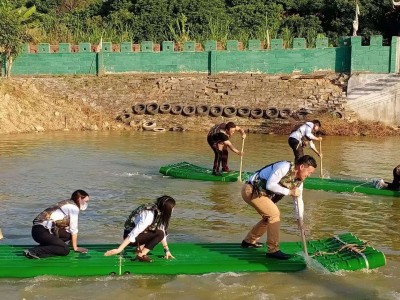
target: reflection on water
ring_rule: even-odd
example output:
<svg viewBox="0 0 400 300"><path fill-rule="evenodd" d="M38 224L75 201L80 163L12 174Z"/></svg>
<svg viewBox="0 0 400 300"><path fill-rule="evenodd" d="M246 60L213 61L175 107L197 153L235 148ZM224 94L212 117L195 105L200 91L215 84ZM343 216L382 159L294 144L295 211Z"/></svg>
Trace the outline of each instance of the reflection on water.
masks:
<svg viewBox="0 0 400 300"><path fill-rule="evenodd" d="M259 217L240 197L240 183L226 183L180 180L162 176L158 171L161 165L185 160L204 166L211 166L213 155L202 133L165 132L161 133L137 132L61 132L57 133L10 135L0 136L0 205L1 213L0 226L5 237L0 243L24 244L33 242L30 236L31 220L45 207L67 197L78 188L86 189L91 196L90 206L80 217L80 243L116 243L121 241L122 225L129 212L139 204L151 201L165 193L177 199L177 205L171 222L170 241L240 242ZM399 225L400 221L400 199L356 194L338 194L319 191L305 191L307 238L321 238L350 231L385 252L389 261L386 267L371 271L324 274L312 269L297 273L235 274L211 274L200 276L149 276L114 278L105 277L81 279L45 277L20 280L0 279L0 288L2 299L86 299L132 299L132 295L149 299L305 299L338 297L351 299L396 299L400 297L399 281L400 249ZM323 142L323 169L332 177L371 178L382 177L390 181L393 167L398 164L395 156L398 142L396 138L375 139L364 137L326 137ZM245 142L244 171L254 171L273 161L293 158L286 137L263 135L249 135ZM293 220L292 202L287 198L279 203L282 216L281 240L300 241L299 232ZM230 153L230 169L239 169L239 156ZM238 135L232 141L238 147L241 142ZM319 167L314 175L319 177Z"/></svg>

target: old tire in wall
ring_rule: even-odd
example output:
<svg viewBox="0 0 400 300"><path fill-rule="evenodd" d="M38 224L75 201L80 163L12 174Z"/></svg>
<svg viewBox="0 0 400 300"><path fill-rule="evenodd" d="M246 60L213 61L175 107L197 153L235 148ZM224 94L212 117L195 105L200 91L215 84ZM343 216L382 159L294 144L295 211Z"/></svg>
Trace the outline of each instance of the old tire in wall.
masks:
<svg viewBox="0 0 400 300"><path fill-rule="evenodd" d="M289 118L291 114L291 110L287 108L283 108L285 109L281 109L279 112L279 117L283 119L287 119Z"/></svg>
<svg viewBox="0 0 400 300"><path fill-rule="evenodd" d="M201 105L197 105L196 110L197 115L202 116L208 116L210 111L210 106L205 104Z"/></svg>
<svg viewBox="0 0 400 300"><path fill-rule="evenodd" d="M146 105L142 103L137 103L139 104L136 104L132 107L132 111L136 114L141 115L145 113L146 109Z"/></svg>
<svg viewBox="0 0 400 300"><path fill-rule="evenodd" d="M238 108L237 113L238 116L241 117L249 117L250 115L250 113L251 109L249 107L246 106Z"/></svg>
<svg viewBox="0 0 400 300"><path fill-rule="evenodd" d="M153 131L154 128L156 128L156 123L152 121L145 121L142 126L143 130L148 131Z"/></svg>
<svg viewBox="0 0 400 300"><path fill-rule="evenodd" d="M268 107L265 111L265 117L269 119L274 119L278 117L279 115L279 110L277 108L273 107L269 108Z"/></svg>
<svg viewBox="0 0 400 300"><path fill-rule="evenodd" d="M183 107L181 104L174 104L176 105L172 105L171 110L171 114L176 115L180 115L182 113Z"/></svg>
<svg viewBox="0 0 400 300"><path fill-rule="evenodd" d="M159 112L162 114L166 114L170 113L172 107L171 104L167 103L164 103L160 105L159 108Z"/></svg>
<svg viewBox="0 0 400 300"><path fill-rule="evenodd" d="M196 107L193 105L186 105L183 107L182 114L186 116L191 116L195 115L196 111Z"/></svg>
<svg viewBox="0 0 400 300"><path fill-rule="evenodd" d="M160 127L157 127L153 128L153 131L156 132L164 132L167 130L164 128Z"/></svg>
<svg viewBox="0 0 400 300"><path fill-rule="evenodd" d="M344 117L344 113L342 111L338 110L335 110L331 112L331 114L334 118L343 119Z"/></svg>
<svg viewBox="0 0 400 300"><path fill-rule="evenodd" d="M262 117L264 113L264 111L260 108L253 108L255 109L251 109L250 114L250 116L254 119L258 119Z"/></svg>
<svg viewBox="0 0 400 300"><path fill-rule="evenodd" d="M153 102L146 105L146 112L151 115L157 114L159 109L159 105L155 102Z"/></svg>
<svg viewBox="0 0 400 300"><path fill-rule="evenodd" d="M223 109L223 115L228 118L232 118L232 117L236 116L237 112L237 109L233 106L225 106Z"/></svg>
<svg viewBox="0 0 400 300"><path fill-rule="evenodd" d="M218 117L222 115L223 111L223 107L219 105L214 105L210 107L210 115L213 117Z"/></svg>

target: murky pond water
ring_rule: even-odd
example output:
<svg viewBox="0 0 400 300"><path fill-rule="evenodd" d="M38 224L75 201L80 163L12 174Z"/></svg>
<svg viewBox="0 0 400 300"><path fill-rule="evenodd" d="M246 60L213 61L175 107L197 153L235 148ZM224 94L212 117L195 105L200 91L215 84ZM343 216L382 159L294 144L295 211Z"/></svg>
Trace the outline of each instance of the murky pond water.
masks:
<svg viewBox="0 0 400 300"><path fill-rule="evenodd" d="M151 201L163 194L169 194L178 201L171 224L169 241L239 242L260 217L240 199L240 183L219 183L173 179L157 173L161 165L186 160L203 166L211 166L213 155L206 142L204 133L151 132L59 132L55 133L11 135L0 136L0 226L5 237L0 243L15 244L33 244L30 229L32 219L46 206L67 197L76 189L85 189L91 196L90 207L80 215L80 243L120 243L122 225L128 213L140 203ZM400 299L400 198L334 193L318 191L305 191L306 221L309 239L322 238L345 232L351 232L384 252L387 258L387 266L372 271L325 273L311 269L295 273L221 274L209 274L201 276L142 276L83 278L62 278L46 276L28 279L0 279L0 299L130 299L138 297L146 299L329 299L338 297L348 299ZM333 177L368 178L382 177L390 180L393 167L398 164L398 138L370 138L326 137L323 142L323 167L325 175ZM249 135L245 144L244 170L253 171L271 162L293 158L286 137L263 135ZM282 216L281 241L300 241L298 227L294 224L291 200L285 197L279 204ZM239 169L239 157L230 152L230 169ZM239 136L233 138L233 143L239 148L241 142Z"/></svg>

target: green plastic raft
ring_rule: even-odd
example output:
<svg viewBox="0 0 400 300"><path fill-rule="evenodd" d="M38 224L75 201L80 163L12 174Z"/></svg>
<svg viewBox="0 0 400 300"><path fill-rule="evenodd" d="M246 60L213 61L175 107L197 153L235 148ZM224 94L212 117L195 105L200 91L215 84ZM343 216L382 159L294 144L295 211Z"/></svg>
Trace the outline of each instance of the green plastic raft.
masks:
<svg viewBox="0 0 400 300"><path fill-rule="evenodd" d="M23 278L43 275L64 276L101 276L135 274L162 275L197 274L235 272L291 272L300 271L306 268L307 264L304 258L302 242L281 242L281 251L293 255L290 259L285 261L265 257L266 248L250 249L241 248L240 243L170 243L171 252L177 258L170 260L163 259L163 249L159 244L151 253L152 263L135 262L132 248L128 249L120 256L113 256L105 257L104 253L108 250L118 246L111 244L95 245L84 245L90 251L86 254L71 252L67 257L53 257L42 259L28 259L23 254L23 250L29 246L0 245L0 278ZM312 260L316 261L328 271L371 269L384 266L386 262L384 254L363 242L349 232L336 236L319 240L307 241L307 249Z"/></svg>
<svg viewBox="0 0 400 300"><path fill-rule="evenodd" d="M393 191L385 189L378 189L373 185L372 181L362 181L342 179L316 178L307 178L304 183L304 188L306 189L319 190L340 192L359 193L374 195L390 196L395 197L400 197L400 191Z"/></svg>
<svg viewBox="0 0 400 300"><path fill-rule="evenodd" d="M390 196L395 197L400 197L400 191L392 191L385 189L376 189L371 181L363 181L340 179L316 178L306 178L304 185L305 189L319 190L340 192L359 193L374 195ZM216 181L233 182L238 180L239 172L235 171L227 173L223 173L219 176L212 175L212 170L186 162L178 162L180 163L171 164L161 167L159 172L165 175L177 178L190 179L209 181ZM254 172L242 172L242 181L247 180Z"/></svg>
<svg viewBox="0 0 400 300"><path fill-rule="evenodd" d="M164 166L160 168L159 172L167 176L171 176L177 178L190 179L208 181L213 181L234 182L238 180L239 175L239 171L222 172L221 175L213 175L212 170L204 167L199 166L186 162L178 162L180 163L171 164ZM244 181L253 173L246 172L242 172L242 181Z"/></svg>

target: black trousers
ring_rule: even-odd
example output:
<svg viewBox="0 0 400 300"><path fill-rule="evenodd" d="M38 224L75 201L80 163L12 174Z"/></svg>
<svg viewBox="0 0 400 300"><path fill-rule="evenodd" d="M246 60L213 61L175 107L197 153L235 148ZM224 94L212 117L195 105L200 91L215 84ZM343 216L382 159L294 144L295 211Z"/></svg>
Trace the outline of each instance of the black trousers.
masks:
<svg viewBox="0 0 400 300"><path fill-rule="evenodd" d="M130 245L136 247L140 245L144 245L144 247L150 250L154 249L155 246L162 241L164 237L164 233L162 230L158 229L154 231L146 231L141 233L136 237L136 241L134 243L130 243ZM124 230L123 236L124 240L128 235L131 232L128 230Z"/></svg>
<svg viewBox="0 0 400 300"><path fill-rule="evenodd" d="M208 136L207 141L209 145L212 149L214 153L213 172L219 172L219 169L222 163L222 171L229 171L228 162L228 158L229 152L228 154L228 149L224 146L222 150L219 150L218 145L218 143L216 143L211 139Z"/></svg>
<svg viewBox="0 0 400 300"><path fill-rule="evenodd" d="M34 225L32 228L32 238L40 245L29 249L29 251L40 258L55 256L64 256L68 255L70 251L70 247L66 243L66 241L70 241L72 235L64 230L59 230L58 236L52 233L50 233L48 229L41 225Z"/></svg>
<svg viewBox="0 0 400 300"><path fill-rule="evenodd" d="M293 151L295 157L295 161L297 161L300 157L304 156L304 153L301 141L299 141L296 139L292 137L289 137L288 142L289 145Z"/></svg>

